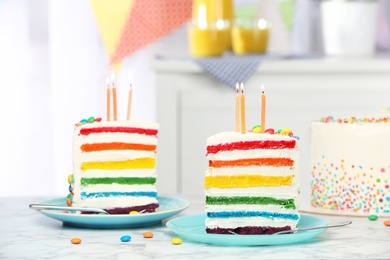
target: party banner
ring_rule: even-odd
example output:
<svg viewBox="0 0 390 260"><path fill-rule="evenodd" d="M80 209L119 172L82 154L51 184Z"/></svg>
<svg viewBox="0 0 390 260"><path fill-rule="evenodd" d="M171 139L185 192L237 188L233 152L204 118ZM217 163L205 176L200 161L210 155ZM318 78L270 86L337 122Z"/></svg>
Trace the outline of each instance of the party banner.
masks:
<svg viewBox="0 0 390 260"><path fill-rule="evenodd" d="M114 1L100 0L90 0L90 4L93 12L95 16L98 29L104 46L110 58L113 57L123 33L126 23L131 12L132 7L134 3L134 0L118 0Z"/></svg>
<svg viewBox="0 0 390 260"><path fill-rule="evenodd" d="M117 69L122 60L142 48L177 29L187 22L191 17L192 0L118 0L114 1L100 0L90 0L91 5L104 46L109 56L110 62L113 69Z"/></svg>

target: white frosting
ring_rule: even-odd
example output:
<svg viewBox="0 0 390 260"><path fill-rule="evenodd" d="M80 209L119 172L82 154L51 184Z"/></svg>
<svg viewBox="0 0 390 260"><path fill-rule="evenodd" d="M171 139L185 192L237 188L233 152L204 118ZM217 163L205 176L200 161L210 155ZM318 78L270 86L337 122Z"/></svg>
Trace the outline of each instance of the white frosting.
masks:
<svg viewBox="0 0 390 260"><path fill-rule="evenodd" d="M131 207L141 205L145 205L154 203L158 203L158 202L155 198L147 197L113 197L109 198L95 198L82 200L78 201L77 206L84 207L90 207L108 209L106 208L125 207Z"/></svg>
<svg viewBox="0 0 390 260"><path fill-rule="evenodd" d="M390 172L390 123L370 123L362 124L352 123L348 124L342 123L324 123L316 122L312 124L312 135L311 160L313 181L312 186L314 198L313 203L317 206L326 208L364 212L368 212L373 210L379 212L390 209L388 186L386 187Z"/></svg>
<svg viewBox="0 0 390 260"><path fill-rule="evenodd" d="M231 176L241 174L259 175L268 176L286 176L297 175L299 171L298 167L288 167L290 166L282 167L266 167L260 166L258 167L235 167L213 168L209 168L207 172L206 171L206 176L220 176L224 175Z"/></svg>
<svg viewBox="0 0 390 260"><path fill-rule="evenodd" d="M266 218L256 217L251 218L225 218L227 219L219 218L207 218L205 222L206 227L211 229L219 227L220 228L234 228L246 226L265 227L282 227L289 226L293 229L295 229L297 225L298 221L294 220L275 219L271 220Z"/></svg>
<svg viewBox="0 0 390 260"><path fill-rule="evenodd" d="M80 161L81 162L99 162L120 161L133 160L143 158L155 158L156 154L153 152L147 151L125 150L106 150L108 151L86 152L80 152L76 162Z"/></svg>
<svg viewBox="0 0 390 260"><path fill-rule="evenodd" d="M236 132L222 132L208 138L207 140L207 144L208 146L213 145L223 144L235 142L246 141L272 140L277 141L285 140L286 141L296 140L295 138L287 136L282 135L270 134L264 134L248 132L244 134L243 134Z"/></svg>
<svg viewBox="0 0 390 260"><path fill-rule="evenodd" d="M114 178L117 177L156 177L156 170L154 169L137 169L135 170L119 170L115 171L109 170L88 170L84 172L83 173L83 177L88 178L101 177L105 177L109 176Z"/></svg>
<svg viewBox="0 0 390 260"><path fill-rule="evenodd" d="M297 199L299 196L299 185L292 186L287 187L283 186L279 187L255 188L235 188L229 189L209 188L205 190L205 195L208 196L255 196L272 197L278 199L287 199L292 198Z"/></svg>
<svg viewBox="0 0 390 260"><path fill-rule="evenodd" d="M258 211L275 212L287 214L296 214L297 211L293 209L287 209L281 206L277 205L206 205L206 212L213 212L234 211Z"/></svg>
<svg viewBox="0 0 390 260"><path fill-rule="evenodd" d="M89 192L138 192L142 191L149 192L156 192L157 190L155 185L148 184L136 185L130 185L110 184L97 184L95 185L91 185L83 187L78 186L78 188L74 191L84 192L82 191Z"/></svg>

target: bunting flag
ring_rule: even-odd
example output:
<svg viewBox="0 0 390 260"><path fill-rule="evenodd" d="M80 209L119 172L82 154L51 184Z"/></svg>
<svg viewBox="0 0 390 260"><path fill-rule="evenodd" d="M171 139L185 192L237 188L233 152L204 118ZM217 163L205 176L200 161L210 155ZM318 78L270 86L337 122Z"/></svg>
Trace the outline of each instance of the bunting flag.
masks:
<svg viewBox="0 0 390 260"><path fill-rule="evenodd" d="M116 49L114 56L111 57L111 64L120 63L122 59L132 54L136 51L166 35L185 24L191 17L192 13L192 0L135 0L135 2L131 14L128 18L126 25L118 46Z"/></svg>
<svg viewBox="0 0 390 260"><path fill-rule="evenodd" d="M126 23L131 12L132 7L135 0L117 0L113 2L105 0L90 0L90 4L93 12L95 16L98 29L100 33L101 38L106 51L110 58L114 55L118 45L123 33Z"/></svg>
<svg viewBox="0 0 390 260"><path fill-rule="evenodd" d="M114 1L100 0L90 0L91 6L96 19L98 29L100 33L106 51L109 56L110 64L114 69L118 68L123 59L151 43L168 34L185 24L191 18L192 4L192 0L118 0Z"/></svg>

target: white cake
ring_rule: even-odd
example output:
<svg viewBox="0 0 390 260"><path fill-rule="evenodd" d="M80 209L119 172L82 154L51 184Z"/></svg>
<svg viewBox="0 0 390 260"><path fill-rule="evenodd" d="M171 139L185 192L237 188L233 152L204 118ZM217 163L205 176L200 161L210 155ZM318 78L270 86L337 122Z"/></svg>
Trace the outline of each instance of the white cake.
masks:
<svg viewBox="0 0 390 260"><path fill-rule="evenodd" d="M366 117L336 118L330 117L324 118L317 122L312 123L312 145L311 153L312 179L312 195L311 202L313 206L325 209L366 213L372 212L383 213L389 213L390 205L390 119L384 115Z"/></svg>

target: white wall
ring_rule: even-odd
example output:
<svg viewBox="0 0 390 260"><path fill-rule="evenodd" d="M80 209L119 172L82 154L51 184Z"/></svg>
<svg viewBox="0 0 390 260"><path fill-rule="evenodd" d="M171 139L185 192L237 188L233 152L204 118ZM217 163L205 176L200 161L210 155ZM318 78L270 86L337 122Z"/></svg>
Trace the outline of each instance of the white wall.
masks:
<svg viewBox="0 0 390 260"><path fill-rule="evenodd" d="M72 173L72 141L74 124L88 116L105 117L105 78L111 74L107 58L90 9L88 0L58 0L54 1L40 0L8 0L0 3L0 70L2 90L0 97L0 114L3 121L0 130L0 174L3 184L0 190L0 196L36 196L40 195L61 196L67 193L67 176ZM132 121L156 121L155 88L155 76L149 65L155 53L164 53L170 55L188 55L185 28L182 28L171 35L137 53L125 60L117 77L118 97L118 118L125 118L128 86L127 75L130 67L133 73L133 93Z"/></svg>

